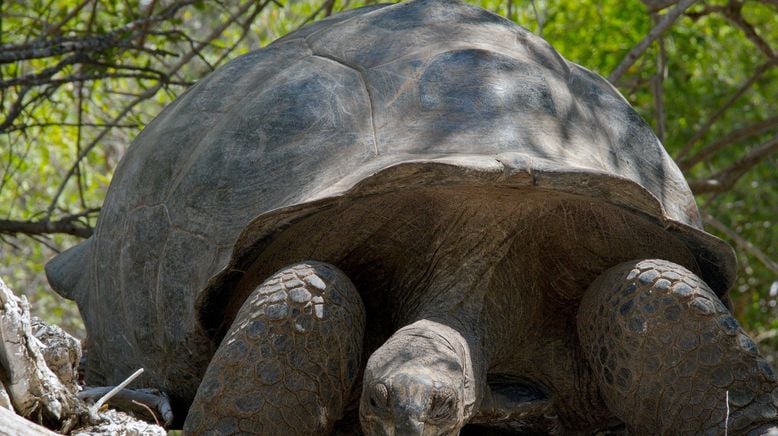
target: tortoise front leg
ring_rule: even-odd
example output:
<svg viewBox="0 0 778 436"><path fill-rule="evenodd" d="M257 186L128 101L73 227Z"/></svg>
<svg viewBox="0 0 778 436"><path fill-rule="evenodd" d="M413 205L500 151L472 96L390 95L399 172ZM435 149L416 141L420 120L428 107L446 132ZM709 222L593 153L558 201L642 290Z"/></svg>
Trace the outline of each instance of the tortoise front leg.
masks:
<svg viewBox="0 0 778 436"><path fill-rule="evenodd" d="M329 434L334 424L342 415L360 367L365 319L365 311L360 297L350 280L338 268L320 262L306 262L282 269L255 289L243 305L210 363L185 422L184 431L193 434L211 433L224 434L246 433L276 435Z"/></svg>
<svg viewBox="0 0 778 436"><path fill-rule="evenodd" d="M677 264L660 260L644 260L624 263L605 272L591 285L582 302L578 315L578 330L583 348L598 380L601 392L610 410L626 423L631 432L641 434L768 434L778 420L778 383L771 367L759 354L756 347L718 298L700 278Z"/></svg>

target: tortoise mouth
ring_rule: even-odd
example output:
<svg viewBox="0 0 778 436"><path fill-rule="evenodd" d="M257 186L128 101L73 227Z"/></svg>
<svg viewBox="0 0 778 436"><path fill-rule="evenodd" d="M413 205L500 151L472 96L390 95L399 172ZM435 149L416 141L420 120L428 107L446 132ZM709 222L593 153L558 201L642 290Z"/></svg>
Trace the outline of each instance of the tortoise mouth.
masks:
<svg viewBox="0 0 778 436"><path fill-rule="evenodd" d="M722 296L732 280L728 273L730 249L725 243L691 226L656 217L664 216L656 199L636 184L593 172L551 174L528 171L505 175L504 169L463 167L446 163L423 163L400 164L371 176L342 194L286 208L259 217L246 228L237 242L228 268L213 278L197 303L201 325L213 339L221 338L248 294L275 271L296 261L317 260L337 265L351 278L363 296L372 323L381 326L375 340L383 340L402 322L391 315L408 312L398 304L413 300L444 252L453 259L482 243L486 246L505 245L505 250L483 251L498 275L521 274L523 282L535 283L536 291L550 300L576 301L598 274L617 263L638 258L662 258L681 264L701 275Z"/></svg>

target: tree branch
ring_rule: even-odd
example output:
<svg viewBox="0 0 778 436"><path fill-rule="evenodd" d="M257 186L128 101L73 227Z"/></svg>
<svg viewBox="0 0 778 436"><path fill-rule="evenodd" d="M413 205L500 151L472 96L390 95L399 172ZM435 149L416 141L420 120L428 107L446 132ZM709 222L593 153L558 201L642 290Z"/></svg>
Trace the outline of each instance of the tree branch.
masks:
<svg viewBox="0 0 778 436"><path fill-rule="evenodd" d="M657 40L659 50L656 57L656 73L652 79L652 88L654 99L657 137L663 142L666 130L666 120L664 102L663 86L666 73L667 65L666 53L663 36L659 36ZM660 18L657 13L651 13L654 23L658 22Z"/></svg>
<svg viewBox="0 0 778 436"><path fill-rule="evenodd" d="M32 59L45 58L72 52L82 52L93 53L115 47L123 41L131 41L139 37L149 24L157 23L172 18L179 9L196 2L196 0L183 0L173 4L158 14L134 21L120 28L98 36L82 37L61 37L50 39L42 39L29 43L18 45L11 44L0 46L0 64Z"/></svg>
<svg viewBox="0 0 778 436"><path fill-rule="evenodd" d="M752 255L765 265L768 269L777 274L778 274L778 263L769 258L769 256L744 238L707 212L703 212L703 219L705 223L710 225L724 234L733 241L739 247L744 251Z"/></svg>
<svg viewBox="0 0 778 436"><path fill-rule="evenodd" d="M732 96L728 99L711 115L694 135L689 140L678 154L675 159L683 159L691 150L696 142L706 135L715 122L746 92L773 66L776 64L776 60L771 60L756 68L754 72L738 89Z"/></svg>
<svg viewBox="0 0 778 436"><path fill-rule="evenodd" d="M775 59L775 53L766 41L758 34L753 26L745 20L742 14L742 9L743 3L740 1L730 1L727 8L724 9L724 15L744 32L747 38L756 45L759 50L769 59Z"/></svg>
<svg viewBox="0 0 778 436"><path fill-rule="evenodd" d="M778 134L776 136L764 143L754 149L745 156L725 169L719 171L707 179L690 181L689 186L695 194L715 192L724 192L732 188L737 181L749 170L768 156L778 150Z"/></svg>
<svg viewBox="0 0 778 436"><path fill-rule="evenodd" d="M17 94L16 98L12 104L3 121L0 125L0 132L4 132L6 128L12 125L15 120L21 113L24 107L24 98L31 88L27 86L20 88Z"/></svg>
<svg viewBox="0 0 778 436"><path fill-rule="evenodd" d="M629 51L625 57L608 78L611 83L615 83L635 62L641 56L654 40L664 33L684 12L687 9L696 1L694 0L680 0L676 6L672 10L662 17L658 24L650 31L648 35Z"/></svg>
<svg viewBox="0 0 778 436"><path fill-rule="evenodd" d="M224 22L210 33L207 38L186 54L175 64L167 71L166 77L171 77L175 75L177 71L185 65L212 41L220 36L228 27L242 16L255 4L251 1L247 1L232 15ZM57 189L47 210L46 217L51 217L56 205L66 186L77 170L80 163L97 145L109 132L111 128L105 128L99 132L93 140L83 148L66 174ZM110 124L116 124L120 123L122 119L130 113L133 108L142 102L154 96L163 87L164 83L160 82L147 89L128 104L122 110L118 115L114 117ZM269 3L267 1L261 5L264 7Z"/></svg>
<svg viewBox="0 0 778 436"><path fill-rule="evenodd" d="M57 24L53 26L46 30L46 35L54 35L59 33L61 29L66 23L72 19L77 16L80 11L91 2L97 0L85 0L79 4L69 12L67 16L64 18Z"/></svg>
<svg viewBox="0 0 778 436"><path fill-rule="evenodd" d="M81 62L87 58L83 54L77 53L66 58L59 62L55 65L44 69L38 73L32 73L6 80L0 80L0 88L7 88L15 86L39 86L47 83L50 78L70 65L71 65Z"/></svg>
<svg viewBox="0 0 778 436"><path fill-rule="evenodd" d="M715 141L703 147L695 154L687 158L678 160L679 167L684 171L690 169L699 163L710 158L711 156L725 148L729 145L752 136L754 136L778 127L778 115L744 127L736 129Z"/></svg>
<svg viewBox="0 0 778 436"><path fill-rule="evenodd" d="M673 5L677 4L679 0L643 0L643 2L647 8L650 13L654 13Z"/></svg>
<svg viewBox="0 0 778 436"><path fill-rule="evenodd" d="M104 128L108 127L115 128L138 128L138 124L118 124L96 123L84 122L80 124L71 122L43 122L39 123L34 123L11 126L3 132L6 133L29 129L32 128L45 128L78 127L100 127Z"/></svg>
<svg viewBox="0 0 778 436"><path fill-rule="evenodd" d="M14 234L37 235L60 234L67 234L87 238L92 235L93 231L92 227L80 220L86 216L95 214L100 209L91 209L87 211L77 214L67 216L55 221L38 220L34 221L6 220L0 220L0 234L16 235Z"/></svg>

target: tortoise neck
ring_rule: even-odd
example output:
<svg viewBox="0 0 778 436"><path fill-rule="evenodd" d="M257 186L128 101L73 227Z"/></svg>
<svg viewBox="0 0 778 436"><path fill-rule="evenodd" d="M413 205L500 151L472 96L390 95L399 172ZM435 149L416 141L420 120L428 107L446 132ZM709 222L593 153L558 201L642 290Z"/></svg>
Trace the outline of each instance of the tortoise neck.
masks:
<svg viewBox="0 0 778 436"><path fill-rule="evenodd" d="M430 261L430 271L406 284L407 297L396 300L403 306L396 312L405 316L400 320L398 333L416 336L419 340L411 345L417 347L420 353L426 353L428 348L435 350L449 348L455 352L462 367L465 398L464 414L468 418L478 408L482 398L490 356L487 344L485 301L495 266L507 251L506 237L492 229L483 229L442 235L438 242L441 249L435 251Z"/></svg>

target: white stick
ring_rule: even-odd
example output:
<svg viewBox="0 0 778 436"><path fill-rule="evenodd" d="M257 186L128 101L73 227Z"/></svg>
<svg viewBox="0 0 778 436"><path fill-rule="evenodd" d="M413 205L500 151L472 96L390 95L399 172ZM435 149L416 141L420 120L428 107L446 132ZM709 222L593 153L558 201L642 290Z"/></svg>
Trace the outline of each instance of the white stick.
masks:
<svg viewBox="0 0 778 436"><path fill-rule="evenodd" d="M129 384L136 378L143 373L144 369L140 368L131 375L124 381L115 387L98 400L89 410L94 414L99 410L102 405L124 388Z"/></svg>
<svg viewBox="0 0 778 436"><path fill-rule="evenodd" d="M725 430L724 435L727 436L728 432L728 422L730 413L729 400L729 393L727 389L725 399L726 403L726 407L725 426Z"/></svg>

